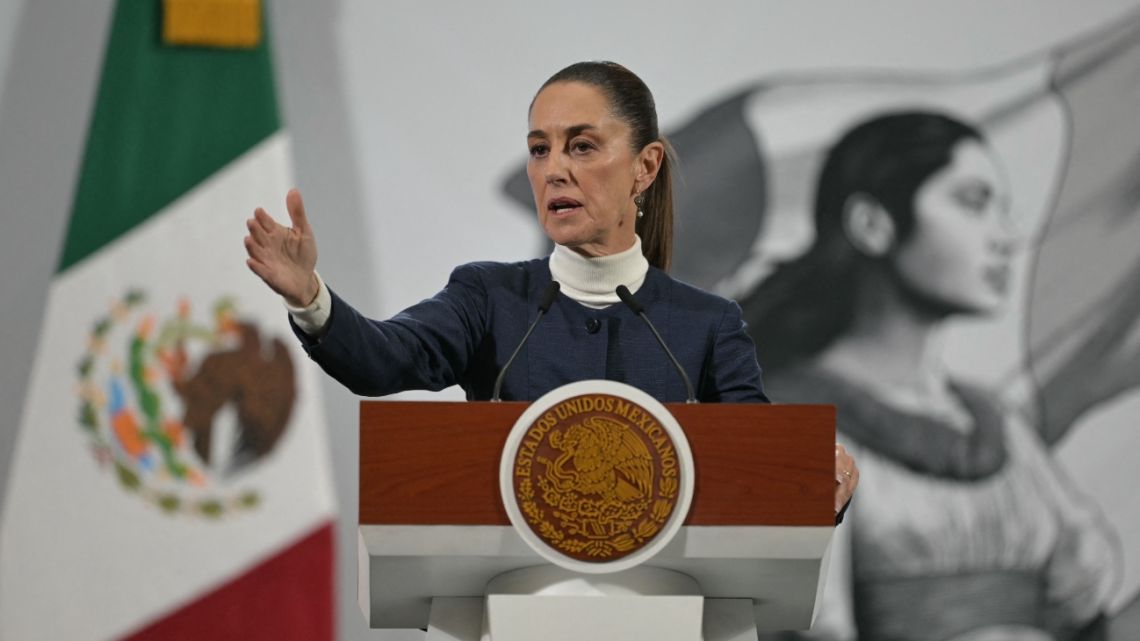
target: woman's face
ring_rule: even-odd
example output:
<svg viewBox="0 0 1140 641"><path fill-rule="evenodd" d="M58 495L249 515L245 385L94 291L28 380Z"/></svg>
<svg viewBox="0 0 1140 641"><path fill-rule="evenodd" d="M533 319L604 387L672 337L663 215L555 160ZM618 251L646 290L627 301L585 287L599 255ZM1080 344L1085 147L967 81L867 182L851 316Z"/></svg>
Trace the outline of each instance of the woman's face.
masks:
<svg viewBox="0 0 1140 641"><path fill-rule="evenodd" d="M977 140L964 140L954 147L951 163L931 176L917 191L914 203L915 223L912 234L902 243L893 260L896 273L907 287L927 300L953 312L976 313L988 312L1002 304L1008 292L1014 235L1009 217L1009 196L1006 181L990 150Z"/></svg>
<svg viewBox="0 0 1140 641"><path fill-rule="evenodd" d="M591 85L575 82L560 82L548 86L537 95L531 108L527 141L530 154L527 171L535 200L539 221L550 240L588 256L610 255L631 248L635 239L636 206L633 198L647 186L641 156L631 149L631 128L612 114L608 101L601 91Z"/></svg>

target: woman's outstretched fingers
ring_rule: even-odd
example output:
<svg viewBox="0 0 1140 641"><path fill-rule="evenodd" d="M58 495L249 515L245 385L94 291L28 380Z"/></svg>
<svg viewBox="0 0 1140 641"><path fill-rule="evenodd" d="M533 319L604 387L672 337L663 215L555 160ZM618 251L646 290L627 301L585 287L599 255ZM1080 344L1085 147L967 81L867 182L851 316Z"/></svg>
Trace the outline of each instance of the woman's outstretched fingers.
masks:
<svg viewBox="0 0 1140 641"><path fill-rule="evenodd" d="M277 230L278 225L274 219L262 208L258 207L254 213L254 218L262 230L267 233L272 233Z"/></svg>
<svg viewBox="0 0 1140 641"><path fill-rule="evenodd" d="M266 235L267 235L261 224L254 218L252 218L247 220L246 226L249 233L246 237L247 241L251 242L258 246L264 247L267 240Z"/></svg>
<svg viewBox="0 0 1140 641"><path fill-rule="evenodd" d="M252 234L245 237L244 244L247 254L251 259L260 260L264 259L265 248Z"/></svg>
<svg viewBox="0 0 1140 641"><path fill-rule="evenodd" d="M264 280L267 280L267 274L265 264L252 257L251 257L246 260L247 267L256 275Z"/></svg>
<svg viewBox="0 0 1140 641"><path fill-rule="evenodd" d="M286 205L293 228L303 234L310 233L309 225L305 211L302 197L298 189L294 188L289 191L286 198Z"/></svg>

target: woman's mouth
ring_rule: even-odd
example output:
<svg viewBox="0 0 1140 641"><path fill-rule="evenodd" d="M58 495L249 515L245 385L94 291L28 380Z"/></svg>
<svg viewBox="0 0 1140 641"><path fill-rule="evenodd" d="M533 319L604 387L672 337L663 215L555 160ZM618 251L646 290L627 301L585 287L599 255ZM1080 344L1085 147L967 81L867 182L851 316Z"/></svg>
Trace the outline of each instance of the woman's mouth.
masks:
<svg viewBox="0 0 1140 641"><path fill-rule="evenodd" d="M568 215L580 209L582 205L580 202L570 198L562 197L549 200L547 204L547 211L556 216Z"/></svg>

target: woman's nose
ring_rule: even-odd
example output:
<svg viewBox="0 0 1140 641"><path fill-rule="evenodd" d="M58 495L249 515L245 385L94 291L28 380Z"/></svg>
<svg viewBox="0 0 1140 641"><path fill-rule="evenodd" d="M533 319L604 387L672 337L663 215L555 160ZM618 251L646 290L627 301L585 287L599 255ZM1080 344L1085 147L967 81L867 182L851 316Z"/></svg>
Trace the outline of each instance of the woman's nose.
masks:
<svg viewBox="0 0 1140 641"><path fill-rule="evenodd" d="M990 244L993 250L1004 257L1012 256L1015 252L1025 244L1027 240L1021 228L1017 223L1012 212L1006 210L998 213L996 223L990 238Z"/></svg>
<svg viewBox="0 0 1140 641"><path fill-rule="evenodd" d="M569 173L565 156L560 153L551 153L548 157L545 166L545 180L547 184L557 184L569 181Z"/></svg>
<svg viewBox="0 0 1140 641"><path fill-rule="evenodd" d="M1003 257L1009 257L1016 253L1017 250L1025 244L1026 240L1012 224L1001 224L990 237L990 246L993 251Z"/></svg>

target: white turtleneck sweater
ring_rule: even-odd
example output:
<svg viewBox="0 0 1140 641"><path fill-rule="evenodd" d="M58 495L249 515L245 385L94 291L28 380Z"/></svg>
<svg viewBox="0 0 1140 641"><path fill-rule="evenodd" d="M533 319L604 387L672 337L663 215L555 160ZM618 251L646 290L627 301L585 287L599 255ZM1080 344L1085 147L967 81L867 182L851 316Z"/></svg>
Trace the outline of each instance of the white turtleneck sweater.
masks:
<svg viewBox="0 0 1140 641"><path fill-rule="evenodd" d="M632 292L637 292L645 280L650 265L643 254L640 237L635 237L635 242L630 248L616 254L600 257L586 257L564 246L556 245L549 259L549 263L552 279L560 283L560 293L585 306L598 309L620 302L615 290L620 285L624 285ZM328 288L318 274L317 278L319 286L318 295L308 307L300 308L285 305L294 321L300 329L310 336L316 336L321 333L330 317L332 300Z"/></svg>
<svg viewBox="0 0 1140 641"><path fill-rule="evenodd" d="M650 265L643 254L640 237L635 237L635 242L629 249L608 256L596 257L586 257L565 246L556 245L550 257L549 263L552 279L560 283L560 292L584 306L599 309L620 302L615 290L620 285L624 285L632 292L636 292L644 282Z"/></svg>

